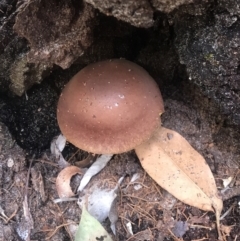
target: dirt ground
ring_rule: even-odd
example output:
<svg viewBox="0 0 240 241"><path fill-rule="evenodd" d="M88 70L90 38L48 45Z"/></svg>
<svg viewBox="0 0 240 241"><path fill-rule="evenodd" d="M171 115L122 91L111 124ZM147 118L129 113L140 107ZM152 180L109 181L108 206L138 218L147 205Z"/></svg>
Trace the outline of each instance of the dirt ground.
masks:
<svg viewBox="0 0 240 241"><path fill-rule="evenodd" d="M122 57L140 64L151 74L160 87L165 105L165 112L162 116L162 125L181 133L205 159L214 175L219 192L224 201L221 222L224 241L240 241L240 145L239 72L239 34L240 24L238 16L237 1L203 1L201 6L188 5L171 14L155 11L151 17L155 23L150 29L138 28L111 16L107 16L87 5L84 9L78 1L40 1L29 1L5 0L0 3L0 185L0 241L26 241L29 234L32 241L67 241L74 240L74 233L81 217L81 211L76 200L58 203L53 202L58 198L55 182L60 169L56 160L50 151L50 143L54 137L60 134L56 118L56 105L62 89L72 76L89 63L104 59ZM118 217L115 236L110 229L110 221L106 219L103 225L115 241L180 241L200 241L205 240L216 241L218 237L214 213L202 211L180 202L161 188L145 173L134 151L115 156L101 172L91 180L86 190L96 184L101 188L111 188L116 185L119 178L124 177L119 189L116 206ZM85 159L88 154L77 149L68 143L63 152L64 157L72 164ZM28 62L26 57L31 49L29 41L33 44L31 57L39 60L41 64ZM22 38L13 29L17 14L24 10L18 20L18 30ZM75 176L72 181L74 188L79 183L81 176ZM223 182L231 177L229 188L224 191ZM54 23L51 34L44 30ZM130 181L136 173L140 176L135 182ZM72 41L65 41L65 34L70 34ZM132 227L133 236L126 227L129 222ZM39 10L38 14L31 15L32 9ZM51 52L59 56L60 60L54 55L44 55ZM61 49L49 48L57 45ZM47 62L41 63L42 59L47 58ZM44 32L42 39L38 36ZM79 41L83 48L79 48ZM49 6L48 11L44 7Z"/></svg>
<svg viewBox="0 0 240 241"><path fill-rule="evenodd" d="M0 240L24 240L25 231L29 229L29 222L24 219L23 202L27 194L28 207L33 219L31 234L31 240L73 240L73 233L80 219L81 211L76 201L72 201L55 204L53 200L58 198L55 184L56 178L60 170L55 159L51 154L48 147L38 156L33 156L32 152L22 150L10 135L6 126L1 123L0 134L0 148L1 152L0 173L1 178L0 227ZM217 233L214 213L206 213L182 203L160 188L143 170L134 152L116 155L105 168L95 177L91 181L87 188L96 183L101 186L108 187L115 185L120 177L126 177L121 185L117 200L118 220L116 224L117 234L112 238L119 241L132 240L152 240L156 241L167 240L217 240ZM222 144L213 142L213 133L222 126L215 126L206 120L204 114L179 100L167 99L165 103L166 111L163 115L163 125L176 130L183 134L200 153L204 155L214 174L219 190L223 189L222 180L231 176L235 178L233 182L235 193L226 193L222 196L225 200L223 213L225 216L221 222L225 235L225 240L238 240L240 232L239 190L240 176L238 172L238 165L229 158L228 148L218 149ZM88 154L81 151L76 152L76 148L68 144L63 153L66 159L73 163L84 159ZM127 222L131 222L134 236L131 236L126 227ZM102 224L112 235L109 219ZM131 184L130 180L135 173L139 174L139 178ZM219 156L227 157L224 162L219 162ZM30 178L27 178L31 161ZM134 188L140 184L141 189ZM182 236L177 238L174 233ZM74 181L79 182L79 177ZM28 187L26 192L26 182Z"/></svg>

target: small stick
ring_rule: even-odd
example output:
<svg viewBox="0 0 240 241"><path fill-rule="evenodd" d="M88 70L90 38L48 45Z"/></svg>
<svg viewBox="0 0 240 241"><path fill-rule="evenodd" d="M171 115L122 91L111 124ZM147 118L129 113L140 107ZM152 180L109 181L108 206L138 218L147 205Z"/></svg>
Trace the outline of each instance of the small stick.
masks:
<svg viewBox="0 0 240 241"><path fill-rule="evenodd" d="M63 227L73 224L77 224L75 222L71 222L69 223L62 224L58 226L57 226L50 236L45 239L48 240L62 227ZM49 230L42 230L43 232L47 231L51 231Z"/></svg>
<svg viewBox="0 0 240 241"><path fill-rule="evenodd" d="M123 197L126 197L138 199L142 201L144 201L150 203L160 203L156 201L151 201L135 196L130 195L126 194L128 195L123 195Z"/></svg>
<svg viewBox="0 0 240 241"><path fill-rule="evenodd" d="M237 203L233 203L230 207L220 218L220 220L223 220L232 210L236 204Z"/></svg>

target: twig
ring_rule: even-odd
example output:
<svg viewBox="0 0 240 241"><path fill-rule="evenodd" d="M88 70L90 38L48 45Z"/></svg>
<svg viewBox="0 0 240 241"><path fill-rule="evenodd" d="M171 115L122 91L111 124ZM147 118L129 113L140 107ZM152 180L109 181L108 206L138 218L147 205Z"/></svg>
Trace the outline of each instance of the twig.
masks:
<svg viewBox="0 0 240 241"><path fill-rule="evenodd" d="M134 224L132 221L127 218L126 218L122 216L118 216L121 218L127 221L128 222L132 222L130 223Z"/></svg>
<svg viewBox="0 0 240 241"><path fill-rule="evenodd" d="M15 216L18 210L18 207L10 216L11 217L8 217L7 221L6 219L6 224Z"/></svg>
<svg viewBox="0 0 240 241"><path fill-rule="evenodd" d="M5 222L8 220L3 217L1 215L0 218Z"/></svg>
<svg viewBox="0 0 240 241"><path fill-rule="evenodd" d="M141 233L145 233L147 229L142 231L141 231L133 235L129 238L125 241L128 241L132 239L132 238L136 238L135 237L140 235ZM149 229L147 230L151 232ZM141 240L142 240L142 239L141 238Z"/></svg>
<svg viewBox="0 0 240 241"><path fill-rule="evenodd" d="M190 228L201 228L211 230L213 229L210 227L205 226L201 225L198 225L192 224L191 223Z"/></svg>
<svg viewBox="0 0 240 241"><path fill-rule="evenodd" d="M129 233L125 226L124 221L123 223L123 219L129 220L123 217L121 217L121 222L124 229L127 235ZM130 222L131 222L131 221L130 220Z"/></svg>
<svg viewBox="0 0 240 241"><path fill-rule="evenodd" d="M77 153L81 151L80 150L79 148L67 161L67 162L71 163L70 162Z"/></svg>
<svg viewBox="0 0 240 241"><path fill-rule="evenodd" d="M41 160L36 160L36 162L40 162L46 164L48 164L55 167L59 168L59 165L52 162L40 159Z"/></svg>
<svg viewBox="0 0 240 241"><path fill-rule="evenodd" d="M128 195L123 195L123 197L126 197L138 199L145 202L152 203L160 203L156 201L151 201L135 196L130 195L126 194Z"/></svg>
<svg viewBox="0 0 240 241"><path fill-rule="evenodd" d="M231 189L234 185L238 175L240 174L240 169L237 169L237 170L232 180L229 185L229 186Z"/></svg>
<svg viewBox="0 0 240 241"><path fill-rule="evenodd" d="M163 196L161 192L157 186L155 182L153 182L153 184L155 188L160 196L160 197L164 197Z"/></svg>
<svg viewBox="0 0 240 241"><path fill-rule="evenodd" d="M169 232L172 236L174 240L178 241L182 241L182 239L177 238L169 228L168 230Z"/></svg>
<svg viewBox="0 0 240 241"><path fill-rule="evenodd" d="M62 212L59 206L59 205L56 204L57 208L58 206L59 211L61 214L62 219L63 223L66 223L66 221L63 215L68 208L68 207L63 211L65 212ZM72 241L73 241L73 239L68 227L69 226L64 226L65 229L69 236L71 240Z"/></svg>
<svg viewBox="0 0 240 241"><path fill-rule="evenodd" d="M151 188L145 185L141 182L134 181L134 182L129 183L128 186L132 185L139 184L146 188L147 189Z"/></svg>
<svg viewBox="0 0 240 241"><path fill-rule="evenodd" d="M146 211L142 209L138 206L133 204L127 204L128 206L134 209L137 208L138 209L142 212L141 215L150 219L154 221L155 222L157 221Z"/></svg>
<svg viewBox="0 0 240 241"><path fill-rule="evenodd" d="M32 230L33 228L33 223L34 225L33 219L30 212L28 204L28 188L30 176L30 172L32 164L34 157L35 156L33 156L30 162L29 168L28 170L26 182L25 186L24 195L23 206L24 220L21 221L20 226L21 224L23 228L24 226L25 239L26 241L30 241L31 228ZM22 232L20 231L19 231L20 233Z"/></svg>
<svg viewBox="0 0 240 241"><path fill-rule="evenodd" d="M223 201L227 200L233 197L240 195L240 186L234 186L236 187L226 189L223 193L220 193L220 194L222 197Z"/></svg>
<svg viewBox="0 0 240 241"><path fill-rule="evenodd" d="M236 203L233 203L230 207L220 218L220 220L223 220L232 210L236 205Z"/></svg>
<svg viewBox="0 0 240 241"><path fill-rule="evenodd" d="M60 228L73 224L77 224L75 222L71 222L69 223L65 223L58 226L57 226L50 236L45 239L48 240L54 235L55 235L55 234ZM42 230L42 232L50 231L52 230Z"/></svg>
<svg viewBox="0 0 240 241"><path fill-rule="evenodd" d="M76 197L66 197L62 198L54 199L53 201L55 204L63 202L76 201L79 199Z"/></svg>
<svg viewBox="0 0 240 241"><path fill-rule="evenodd" d="M208 238L202 238L200 239L195 239L191 241L199 241L208 240Z"/></svg>

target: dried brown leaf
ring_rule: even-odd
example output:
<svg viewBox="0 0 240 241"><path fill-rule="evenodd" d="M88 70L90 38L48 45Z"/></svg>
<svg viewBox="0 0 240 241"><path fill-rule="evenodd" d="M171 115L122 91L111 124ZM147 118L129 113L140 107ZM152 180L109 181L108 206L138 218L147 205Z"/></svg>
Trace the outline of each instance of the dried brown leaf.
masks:
<svg viewBox="0 0 240 241"><path fill-rule="evenodd" d="M40 171L41 170L38 170L34 167L32 167L31 170L31 177L32 177L31 179L33 186L34 189L39 193L41 198L43 202L45 202L47 197L46 196L44 188L44 184L42 175Z"/></svg>
<svg viewBox="0 0 240 241"><path fill-rule="evenodd" d="M222 201L218 196L215 181L212 172L204 159L181 135L174 131L161 127L151 139L134 149L140 160L143 167L146 171L158 184L184 203L188 204L206 211L215 211L216 213L218 228L219 226L219 218L222 208Z"/></svg>
<svg viewBox="0 0 240 241"><path fill-rule="evenodd" d="M74 196L74 193L72 191L70 184L71 179L74 175L78 174L82 174L82 172L80 168L75 166L69 166L65 168L58 174L56 181L56 187L58 194L60 198L70 197Z"/></svg>

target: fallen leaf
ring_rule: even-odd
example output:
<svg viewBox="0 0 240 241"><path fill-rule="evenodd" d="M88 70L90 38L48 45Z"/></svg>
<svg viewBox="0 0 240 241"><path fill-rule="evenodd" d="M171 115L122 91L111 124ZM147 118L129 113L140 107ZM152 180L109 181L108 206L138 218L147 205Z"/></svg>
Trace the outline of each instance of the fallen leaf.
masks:
<svg viewBox="0 0 240 241"><path fill-rule="evenodd" d="M97 159L86 172L84 175L78 188L78 192L81 192L89 182L91 178L102 170L107 164L111 159L113 155L101 155L101 156L97 158Z"/></svg>
<svg viewBox="0 0 240 241"><path fill-rule="evenodd" d="M85 159L78 161L74 163L75 165L81 168L86 168L91 165L94 161L95 156L93 154L89 153L87 157Z"/></svg>
<svg viewBox="0 0 240 241"><path fill-rule="evenodd" d="M232 182L233 178L231 176L225 179L222 179L224 188L228 187L231 182Z"/></svg>
<svg viewBox="0 0 240 241"><path fill-rule="evenodd" d="M78 204L81 207L79 208L86 207L89 214L95 218L100 222L103 222L108 216L111 223L111 228L114 234L116 233L115 230L116 230L115 225L118 219L118 215L116 205L118 190L120 185L124 178L125 177L121 177L116 185L108 188L105 185L105 181L97 180L94 185L93 185L89 188L85 188L84 191L85 195L79 197Z"/></svg>
<svg viewBox="0 0 240 241"><path fill-rule="evenodd" d="M95 218L100 222L102 222L108 217L109 213L112 203L117 195L116 193L116 189L115 188L111 189L106 189L103 187L99 187L100 181L97 183L88 190L84 196L80 197L79 196L79 201L78 203L80 207L86 206L89 213L91 215Z"/></svg>
<svg viewBox="0 0 240 241"><path fill-rule="evenodd" d="M59 136L55 137L54 138L51 143L50 150L51 148L51 153L54 154L56 154L57 150L58 151L62 152L66 144L66 140L65 135L64 137L61 133Z"/></svg>
<svg viewBox="0 0 240 241"><path fill-rule="evenodd" d="M82 210L81 220L75 237L75 241L94 241L98 240L107 241L112 241L111 237L110 236L98 221L88 213L85 207L83 207Z"/></svg>
<svg viewBox="0 0 240 241"><path fill-rule="evenodd" d="M82 173L81 169L75 166L69 166L65 168L58 174L56 181L56 187L58 194L60 198L70 197L74 196L74 193L72 191L70 184L71 179L74 175L78 174L82 174Z"/></svg>
<svg viewBox="0 0 240 241"><path fill-rule="evenodd" d="M64 168L71 165L64 159L64 158L61 152L62 152L66 144L66 139L61 133L59 136L55 137L54 138L51 143L50 148L51 152L55 157L58 162L59 167L63 169Z"/></svg>
<svg viewBox="0 0 240 241"><path fill-rule="evenodd" d="M126 227L130 235L133 236L133 233L132 226L131 222L127 222L126 225Z"/></svg>
<svg viewBox="0 0 240 241"><path fill-rule="evenodd" d="M110 227L114 235L116 235L116 223L118 220L118 215L117 200L118 202L117 198L118 200L117 196L116 196L111 205L108 216L111 224Z"/></svg>
<svg viewBox="0 0 240 241"><path fill-rule="evenodd" d="M61 134L57 137L56 142L56 147L60 150L58 151L62 152L66 145L66 137L63 135Z"/></svg>
<svg viewBox="0 0 240 241"><path fill-rule="evenodd" d="M188 204L206 211L215 211L218 228L219 231L219 219L223 204L221 199L218 196L215 181L212 173L204 158L178 133L169 129L161 127L156 132L153 137L146 142L135 148L136 153L139 158L144 169L158 184L184 203Z"/></svg>

